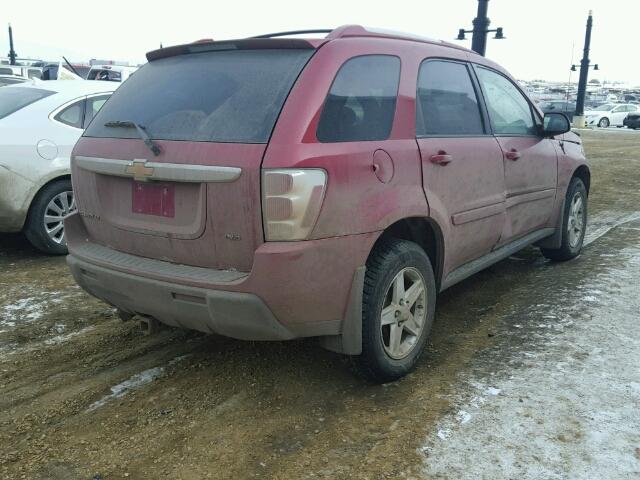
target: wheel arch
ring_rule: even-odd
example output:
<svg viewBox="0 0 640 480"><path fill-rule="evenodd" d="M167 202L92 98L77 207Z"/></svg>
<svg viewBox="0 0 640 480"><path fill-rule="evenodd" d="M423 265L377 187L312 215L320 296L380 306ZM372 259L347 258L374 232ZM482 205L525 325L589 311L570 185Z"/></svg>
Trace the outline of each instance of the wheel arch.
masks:
<svg viewBox="0 0 640 480"><path fill-rule="evenodd" d="M444 239L442 230L437 222L432 217L407 217L396 221L384 229L373 246L370 253L374 251L378 244L388 238L396 238L411 241L419 245L426 253L434 269L434 275L436 282L437 290L439 291L441 284L444 262Z"/></svg>
<svg viewBox="0 0 640 480"><path fill-rule="evenodd" d="M42 191L51 184L61 180L71 180L71 173L66 173L64 174L58 175L52 178L50 178L40 185L30 198L28 211L25 220L25 226L28 219L31 214L35 199L39 196Z"/></svg>
<svg viewBox="0 0 640 480"><path fill-rule="evenodd" d="M574 171L571 178L580 178L584 184L588 194L589 194L590 188L591 175L590 170L588 166L584 164L582 164Z"/></svg>

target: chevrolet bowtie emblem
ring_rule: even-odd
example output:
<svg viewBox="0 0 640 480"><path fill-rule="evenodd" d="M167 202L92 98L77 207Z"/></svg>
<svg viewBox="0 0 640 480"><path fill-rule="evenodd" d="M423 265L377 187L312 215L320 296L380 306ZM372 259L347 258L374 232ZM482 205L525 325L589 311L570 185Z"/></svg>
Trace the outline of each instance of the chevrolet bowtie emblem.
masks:
<svg viewBox="0 0 640 480"><path fill-rule="evenodd" d="M126 173L133 176L135 180L140 181L147 181L152 176L154 172L154 168L146 166L147 161L143 160L133 160L125 169Z"/></svg>

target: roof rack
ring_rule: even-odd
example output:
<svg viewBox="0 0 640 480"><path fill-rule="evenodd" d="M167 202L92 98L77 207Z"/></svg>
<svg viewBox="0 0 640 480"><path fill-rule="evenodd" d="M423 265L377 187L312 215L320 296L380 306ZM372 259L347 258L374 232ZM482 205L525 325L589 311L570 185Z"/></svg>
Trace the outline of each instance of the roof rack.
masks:
<svg viewBox="0 0 640 480"><path fill-rule="evenodd" d="M331 33L334 29L312 29L308 30L304 30L288 31L280 32L265 34L249 37L250 38L270 38L287 36L303 34Z"/></svg>
<svg viewBox="0 0 640 480"><path fill-rule="evenodd" d="M215 42L211 39L202 40L194 43L162 48L148 52L146 56L148 61L184 54L227 49L272 48L317 48L326 42L341 38L350 38L367 37L406 40L441 45L469 52L472 51L458 45L439 40L406 33L365 27L358 25L344 25L333 29L316 29L289 31L263 34L242 39L226 40ZM293 35L316 34L327 34L323 39L305 39L295 38L289 39L279 38Z"/></svg>
<svg viewBox="0 0 640 480"><path fill-rule="evenodd" d="M436 39L409 33L375 28L370 28L359 25L350 24L352 25L343 25L333 29L317 29L290 31L266 34L250 37L256 39L263 39L303 34L322 33L326 33L326 39L331 40L348 37L370 37L389 38L444 45L458 49L468 51L466 48L455 44Z"/></svg>

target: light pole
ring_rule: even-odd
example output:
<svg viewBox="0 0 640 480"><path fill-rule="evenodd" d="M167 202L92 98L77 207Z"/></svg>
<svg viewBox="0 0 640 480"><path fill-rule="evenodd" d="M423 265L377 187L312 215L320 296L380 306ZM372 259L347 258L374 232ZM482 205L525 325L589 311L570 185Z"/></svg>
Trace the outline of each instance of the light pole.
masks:
<svg viewBox="0 0 640 480"><path fill-rule="evenodd" d="M466 40L465 33L473 33L472 40L472 50L485 57L486 50L487 34L490 32L494 32L497 34L492 38L499 39L504 39L503 30L502 26L493 30L489 30L490 20L487 15L488 9L488 4L489 0L478 0L478 6L477 15L473 22L473 29L471 30L460 29L456 40Z"/></svg>
<svg viewBox="0 0 640 480"><path fill-rule="evenodd" d="M14 49L13 39L12 28L10 23L8 27L9 39L10 48L9 53L10 65L16 65L16 59L17 55Z"/></svg>
<svg viewBox="0 0 640 480"><path fill-rule="evenodd" d="M590 9L587 21L583 57L580 63L580 72L577 97L576 102L576 109L573 122L575 128L584 128L585 124L584 110L584 106L589 68L591 68L589 56L591 36L593 21L592 12ZM599 70L598 64L593 65L594 70ZM571 70L576 71L576 65L572 65Z"/></svg>

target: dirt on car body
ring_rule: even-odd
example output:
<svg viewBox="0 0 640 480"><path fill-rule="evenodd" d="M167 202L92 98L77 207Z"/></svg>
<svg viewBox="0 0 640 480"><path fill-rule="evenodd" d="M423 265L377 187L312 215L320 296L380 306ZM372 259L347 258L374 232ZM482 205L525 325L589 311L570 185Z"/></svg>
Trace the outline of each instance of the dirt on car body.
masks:
<svg viewBox="0 0 640 480"><path fill-rule="evenodd" d="M572 308L573 322L596 326L604 314L608 323L628 317L624 300L630 292L619 284L636 282L638 254L640 138L636 133L581 132L592 168L588 244L580 257L561 266L551 264L532 247L451 288L439 296L433 334L416 371L394 384L372 385L352 375L347 359L323 350L312 339L270 343L246 342L167 327L155 335L143 336L135 322L121 322L111 307L83 293L75 284L63 259L38 254L19 236L2 236L0 244L0 478L55 479L82 478L274 478L463 478L464 472L448 470L457 458L491 471L493 457L468 448L460 435L481 438L476 430L463 430L490 419L496 422L492 448L526 460L508 465L510 475L529 479L546 464L552 473L577 478L624 478L640 470L637 458L638 432L620 437L621 461L615 472L581 440L595 431L622 431L620 398L629 404L640 401L630 382L624 396L610 397L606 389L591 389L588 402L581 399L583 385L566 382L556 375L541 379L540 365L556 367L555 357L566 350L573 356L562 359L563 376L571 376L600 357L602 374L612 378L637 366L638 351L598 357L591 348L617 350L612 343L599 344L560 314ZM530 429L521 417L486 417L506 399L533 409L541 388L567 393L548 396L546 423ZM562 413L598 403L610 416L591 415L594 421ZM629 331L627 345L639 341L637 331ZM624 420L628 428L639 423L634 415ZM516 389L508 383L511 377L523 379ZM532 436L516 445L515 438L528 432ZM586 474L579 458L591 458ZM542 355L540 360L526 357L523 352ZM632 276L622 282L619 271Z"/></svg>

